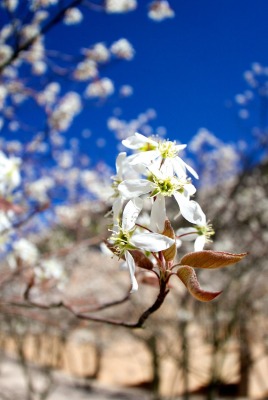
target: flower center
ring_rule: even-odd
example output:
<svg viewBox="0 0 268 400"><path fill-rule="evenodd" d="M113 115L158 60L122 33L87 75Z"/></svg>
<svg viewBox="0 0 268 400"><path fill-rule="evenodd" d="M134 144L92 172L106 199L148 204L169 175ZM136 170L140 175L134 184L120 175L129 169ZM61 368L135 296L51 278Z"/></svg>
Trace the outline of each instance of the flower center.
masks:
<svg viewBox="0 0 268 400"><path fill-rule="evenodd" d="M201 236L205 236L205 237L207 241L211 241L210 237L214 235L215 233L214 228L213 230L212 224L207 223L209 224L202 226L195 226L196 230L197 230L197 234Z"/></svg>
<svg viewBox="0 0 268 400"><path fill-rule="evenodd" d="M164 179L160 179L153 175L152 174L153 182L154 182L156 186L155 191L154 189L150 197L154 197L158 194L163 194L161 195L166 196L170 197L176 192L178 192L183 193L184 189L184 185L189 182L183 182L178 179L174 177L168 177Z"/></svg>
<svg viewBox="0 0 268 400"><path fill-rule="evenodd" d="M120 257L123 255L126 250L132 249L134 248L130 243L130 239L132 235L133 232L124 231L121 227L119 231L120 232L114 232L110 238L113 243L113 246L115 250L115 253Z"/></svg>
<svg viewBox="0 0 268 400"><path fill-rule="evenodd" d="M162 157L163 158L175 158L177 155L177 151L175 143L170 141L164 141L159 144L159 150Z"/></svg>

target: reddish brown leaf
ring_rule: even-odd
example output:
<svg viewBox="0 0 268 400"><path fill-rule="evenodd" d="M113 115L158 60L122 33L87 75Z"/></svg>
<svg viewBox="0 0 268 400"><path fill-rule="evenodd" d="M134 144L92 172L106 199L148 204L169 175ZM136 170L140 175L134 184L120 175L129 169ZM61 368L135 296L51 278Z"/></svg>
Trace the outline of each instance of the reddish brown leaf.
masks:
<svg viewBox="0 0 268 400"><path fill-rule="evenodd" d="M222 292L209 292L201 289L194 270L192 267L185 265L178 268L177 274L180 279L184 284L189 291L191 295L200 301L207 302L212 300L218 296Z"/></svg>
<svg viewBox="0 0 268 400"><path fill-rule="evenodd" d="M149 270L152 270L154 266L152 262L148 257L144 255L144 253L138 250L132 250L128 252L130 252L134 260L136 265L141 268Z"/></svg>
<svg viewBox="0 0 268 400"><path fill-rule="evenodd" d="M199 251L186 254L181 260L180 263L182 265L187 265L196 268L201 268L212 269L224 267L229 265L234 264L242 260L248 253L235 254L226 252L217 252L209 250L205 250L203 251Z"/></svg>
<svg viewBox="0 0 268 400"><path fill-rule="evenodd" d="M175 242L172 246L167 249L162 251L164 257L166 261L173 261L176 256L177 250L176 241ZM176 240L175 234L174 230L173 229L169 220L168 219L165 221L165 225L164 230L162 233L163 235L175 240Z"/></svg>

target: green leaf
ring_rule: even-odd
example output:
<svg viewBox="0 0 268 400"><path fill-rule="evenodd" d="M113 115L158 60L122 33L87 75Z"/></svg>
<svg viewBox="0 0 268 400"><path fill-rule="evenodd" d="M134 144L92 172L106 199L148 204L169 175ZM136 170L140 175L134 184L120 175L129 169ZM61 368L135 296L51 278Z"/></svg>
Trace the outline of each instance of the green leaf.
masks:
<svg viewBox="0 0 268 400"><path fill-rule="evenodd" d="M248 253L244 253L236 254L225 252L217 252L209 250L205 250L203 251L199 251L186 254L181 260L180 263L182 265L186 265L190 266L194 268L203 268L210 269L221 268L229 265L234 264L242 260Z"/></svg>
<svg viewBox="0 0 268 400"><path fill-rule="evenodd" d="M185 265L178 268L177 275L179 278L184 284L192 296L196 298L198 300L203 302L207 302L212 300L218 296L222 292L209 292L201 289L197 277L193 268L187 265Z"/></svg>

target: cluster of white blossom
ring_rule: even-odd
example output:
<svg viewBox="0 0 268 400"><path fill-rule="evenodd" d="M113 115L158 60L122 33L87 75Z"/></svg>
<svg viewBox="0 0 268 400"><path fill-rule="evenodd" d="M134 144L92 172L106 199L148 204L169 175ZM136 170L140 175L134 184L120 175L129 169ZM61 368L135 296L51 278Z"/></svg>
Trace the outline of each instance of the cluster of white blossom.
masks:
<svg viewBox="0 0 268 400"><path fill-rule="evenodd" d="M149 3L148 10L148 17L156 21L161 21L167 18L172 18L175 14L168 1L166 0L156 0ZM107 13L124 13L132 11L136 9L139 3L135 0L106 0L105 5L105 9Z"/></svg>
<svg viewBox="0 0 268 400"><path fill-rule="evenodd" d="M78 93L74 92L69 92L57 103L55 108L48 119L48 123L52 130L59 132L66 131L69 127L74 117L81 111L82 105L80 97Z"/></svg>
<svg viewBox="0 0 268 400"><path fill-rule="evenodd" d="M7 261L11 269L15 270L22 267L25 268L32 268L34 274L36 278L39 282L52 279L57 281L59 288L63 285L66 277L63 265L59 260L55 258L51 258L43 259L39 251L37 246L26 238L21 238L14 242L13 247L13 251L7 256Z"/></svg>
<svg viewBox="0 0 268 400"><path fill-rule="evenodd" d="M174 247L179 246L181 239L195 240L194 251L200 251L213 233L211 225L207 223L206 217L199 204L190 198L195 194L196 190L188 173L198 179L197 174L190 165L186 164L179 155L186 145L167 140L162 140L156 137L147 137L137 132L121 142L123 145L135 153L127 156L126 152L119 153L116 162L116 174L113 178L114 200L112 210L113 220L112 234L108 240L108 245L119 258L125 259L130 272L132 291L137 290L138 286L135 276L135 263L136 251L152 254L152 263L158 252L170 251L169 256L164 257L168 263L170 253L174 253L171 259L175 255ZM166 208L166 198L174 198L178 207L178 211L187 222L194 225L190 228L181 228L176 232L178 241L176 245L176 235L167 232L167 225L168 218ZM150 205L150 216L148 224L144 225L140 223L139 218L149 199Z"/></svg>
<svg viewBox="0 0 268 400"><path fill-rule="evenodd" d="M243 120L248 123L254 124L253 129L258 130L258 126L263 125L264 120L258 120L263 117L256 114L256 101L260 102L263 108L264 106L265 108L268 95L268 67L259 63L260 62L254 62L249 69L244 72L243 77L247 84L247 88L239 93L235 95L234 100L237 107L237 115L239 119ZM258 119L256 120L256 115Z"/></svg>
<svg viewBox="0 0 268 400"><path fill-rule="evenodd" d="M153 1L149 6L149 10L148 14L149 18L150 18L156 21L161 21L167 18L173 18L175 15L174 11L173 11L168 2L169 1L163 0L156 0L158 1Z"/></svg>
<svg viewBox="0 0 268 400"><path fill-rule="evenodd" d="M198 168L202 173L201 186L211 187L213 185L229 181L238 175L240 167L240 151L245 143L240 142L238 143L227 143L219 139L211 132L205 128L200 128L196 134L189 143L189 150L194 153L194 161ZM216 170L218 174L214 174Z"/></svg>
<svg viewBox="0 0 268 400"><path fill-rule="evenodd" d="M15 157L8 157L0 150L0 250L5 251L8 245L10 240L12 240L11 236L12 234L12 226L15 215L21 211L19 205L13 204L14 191L17 189L21 182L21 177L19 167L21 162L19 158Z"/></svg>

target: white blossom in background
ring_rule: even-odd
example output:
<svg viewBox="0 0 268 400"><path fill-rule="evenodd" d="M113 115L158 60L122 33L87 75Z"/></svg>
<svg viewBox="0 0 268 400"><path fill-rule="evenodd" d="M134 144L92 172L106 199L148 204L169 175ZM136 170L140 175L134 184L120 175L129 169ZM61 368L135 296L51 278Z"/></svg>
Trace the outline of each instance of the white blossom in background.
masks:
<svg viewBox="0 0 268 400"><path fill-rule="evenodd" d="M9 157L11 158L6 157L4 153L0 151L0 196L5 197L10 195L14 189L18 187L21 181L20 170L21 159L14 157Z"/></svg>
<svg viewBox="0 0 268 400"><path fill-rule="evenodd" d="M151 3L150 2L148 16L152 19L156 21L161 21L168 18L172 18L176 15L175 14L167 0L158 0Z"/></svg>
<svg viewBox="0 0 268 400"><path fill-rule="evenodd" d="M11 58L13 54L13 48L10 46L6 44L1 44L0 42L0 66L4 65L10 58L11 60Z"/></svg>
<svg viewBox="0 0 268 400"><path fill-rule="evenodd" d="M98 75L98 69L97 64L95 61L88 59L86 59L86 60L79 63L78 64L73 74L74 78L81 81L88 80L94 78L96 78Z"/></svg>
<svg viewBox="0 0 268 400"><path fill-rule="evenodd" d="M137 8L137 1L135 0L106 0L105 3L105 8L106 12L111 13L123 13L127 12L132 11Z"/></svg>
<svg viewBox="0 0 268 400"><path fill-rule="evenodd" d="M24 45L25 44L36 37L36 38L39 36L40 32L40 27L38 23L33 23L23 26L20 32L20 45Z"/></svg>
<svg viewBox="0 0 268 400"><path fill-rule="evenodd" d="M88 85L85 91L85 97L90 98L105 98L111 96L114 92L114 85L111 79L105 77L97 80L93 82Z"/></svg>
<svg viewBox="0 0 268 400"><path fill-rule="evenodd" d="M112 44L110 49L111 53L117 57L122 59L129 60L133 59L134 55L134 49L130 42L127 39L123 38L122 38Z"/></svg>
<svg viewBox="0 0 268 400"><path fill-rule="evenodd" d="M28 196L41 204L45 204L49 202L50 200L49 196L48 195L48 191L52 189L55 185L55 184L54 180L50 177L47 176L36 180L26 185L26 192Z"/></svg>
<svg viewBox="0 0 268 400"><path fill-rule="evenodd" d="M39 61L43 61L45 56L45 48L43 38L37 38L31 46L29 50L24 52L23 55L23 59L28 61L29 63L33 63Z"/></svg>
<svg viewBox="0 0 268 400"><path fill-rule="evenodd" d="M66 276L63 264L58 260L53 258L50 259L42 260L39 265L34 268L35 276L41 280L54 279L60 282L61 284L66 278Z"/></svg>
<svg viewBox="0 0 268 400"><path fill-rule="evenodd" d="M8 91L5 85L1 85L0 83L0 110L4 107L6 98L8 94Z"/></svg>
<svg viewBox="0 0 268 400"><path fill-rule="evenodd" d="M30 0L31 8L34 11L38 10L40 8L45 8L56 5L59 3L59 0Z"/></svg>
<svg viewBox="0 0 268 400"><path fill-rule="evenodd" d="M40 256L38 248L31 242L27 239L23 238L18 239L13 245L13 251L12 253L8 255L8 260L7 258L8 263L12 269L16 269L19 266L26 267L33 267L37 265Z"/></svg>
<svg viewBox="0 0 268 400"><path fill-rule="evenodd" d="M0 211L0 235L1 233L0 240L0 247L4 243L6 238L2 236L2 233L7 230L9 230L12 226L11 222L11 218L13 215L13 213L9 212L8 213Z"/></svg>
<svg viewBox="0 0 268 400"><path fill-rule="evenodd" d="M7 24L3 26L0 31L0 43L4 43L12 34L13 33L13 29L11 24Z"/></svg>
<svg viewBox="0 0 268 400"><path fill-rule="evenodd" d="M69 8L65 13L63 21L66 25L71 25L76 24L81 22L83 18L83 14L81 12L78 8Z"/></svg>
<svg viewBox="0 0 268 400"><path fill-rule="evenodd" d="M39 93L37 99L40 105L49 106L53 105L56 101L57 99L61 88L58 82L52 82L46 86L45 87L43 91Z"/></svg>
<svg viewBox="0 0 268 400"><path fill-rule="evenodd" d="M109 50L104 43L96 43L92 48L88 49L83 49L83 54L89 59L99 63L104 63L109 61L110 57L110 52Z"/></svg>
<svg viewBox="0 0 268 400"><path fill-rule="evenodd" d="M133 95L133 87L129 85L123 85L119 88L119 92L122 97L129 97Z"/></svg>
<svg viewBox="0 0 268 400"><path fill-rule="evenodd" d="M69 92L62 98L53 111L49 117L48 122L52 130L59 131L66 131L71 124L75 116L80 112L82 108L82 104L80 96L75 92Z"/></svg>
<svg viewBox="0 0 268 400"><path fill-rule="evenodd" d="M37 23L43 22L45 20L49 17L49 12L45 10L39 10L35 12L33 17L33 21Z"/></svg>
<svg viewBox="0 0 268 400"><path fill-rule="evenodd" d="M4 3L5 7L9 10L7 11L13 12L15 11L18 5L18 0L4 0Z"/></svg>

